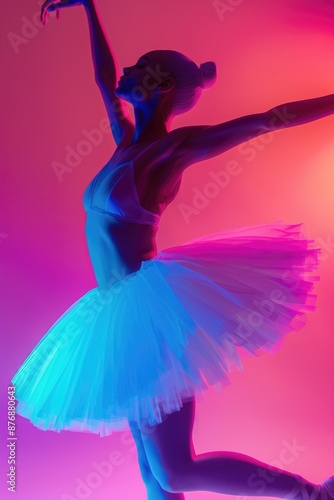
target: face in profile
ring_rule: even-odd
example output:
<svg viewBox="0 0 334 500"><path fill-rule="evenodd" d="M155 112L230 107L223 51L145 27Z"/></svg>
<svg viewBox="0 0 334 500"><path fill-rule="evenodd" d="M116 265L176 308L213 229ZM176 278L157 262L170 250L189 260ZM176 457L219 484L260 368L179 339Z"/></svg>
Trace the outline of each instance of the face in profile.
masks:
<svg viewBox="0 0 334 500"><path fill-rule="evenodd" d="M165 92L172 88L174 84L174 80L170 77L168 72L162 69L166 60L166 56L158 51L153 54L149 52L138 59L135 65L123 68L124 73L121 77L115 92L117 96L131 103L135 106L143 102L151 100L154 96L161 92Z"/></svg>

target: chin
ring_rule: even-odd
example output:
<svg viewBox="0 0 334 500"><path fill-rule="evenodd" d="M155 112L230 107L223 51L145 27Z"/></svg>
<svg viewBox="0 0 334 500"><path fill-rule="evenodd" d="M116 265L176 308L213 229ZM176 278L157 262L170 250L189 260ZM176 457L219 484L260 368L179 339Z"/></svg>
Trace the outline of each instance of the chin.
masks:
<svg viewBox="0 0 334 500"><path fill-rule="evenodd" d="M115 89L115 95L125 100L127 100L127 96L126 92L121 86L117 86Z"/></svg>

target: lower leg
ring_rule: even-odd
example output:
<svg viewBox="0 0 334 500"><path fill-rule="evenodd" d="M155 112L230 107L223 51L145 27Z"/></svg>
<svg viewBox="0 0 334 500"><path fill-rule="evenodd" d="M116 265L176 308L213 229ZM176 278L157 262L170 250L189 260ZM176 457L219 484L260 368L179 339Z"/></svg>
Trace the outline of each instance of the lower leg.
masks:
<svg viewBox="0 0 334 500"><path fill-rule="evenodd" d="M232 495L255 496L269 496L297 500L319 500L319 485L311 483L299 476L270 465L266 464L246 455L234 452L212 452L199 455L195 457L185 480L183 491L209 491Z"/></svg>

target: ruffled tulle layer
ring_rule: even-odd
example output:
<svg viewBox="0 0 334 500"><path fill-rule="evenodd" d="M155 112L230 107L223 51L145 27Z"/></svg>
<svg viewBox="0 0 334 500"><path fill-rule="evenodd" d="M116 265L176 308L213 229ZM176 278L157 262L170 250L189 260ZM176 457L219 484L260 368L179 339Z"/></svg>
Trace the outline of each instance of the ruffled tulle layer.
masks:
<svg viewBox="0 0 334 500"><path fill-rule="evenodd" d="M110 289L93 288L70 307L47 332L11 380L16 387L17 413L27 418L40 429L57 431L66 430L97 433L104 437L115 430L128 429L128 421L151 425L161 423L166 415L179 410L187 399L193 396L203 396L206 389L212 385L219 391L230 383L227 373L243 369L242 358L278 352L286 334L301 329L306 321L306 313L315 310L314 281L319 281L319 276L310 276L318 267L320 250L300 232L302 224L289 225L278 222L270 224L240 228L208 235L159 252L152 260L143 261L140 269L114 284Z"/></svg>

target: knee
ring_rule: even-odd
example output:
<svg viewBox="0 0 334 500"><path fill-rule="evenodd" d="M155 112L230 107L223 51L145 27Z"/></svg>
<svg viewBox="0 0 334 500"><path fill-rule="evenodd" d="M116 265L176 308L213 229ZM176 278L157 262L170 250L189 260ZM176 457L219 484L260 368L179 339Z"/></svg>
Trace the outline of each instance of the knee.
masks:
<svg viewBox="0 0 334 500"><path fill-rule="evenodd" d="M168 492L173 493L181 493L189 490L187 484L188 484L187 479L189 472L188 470L183 470L183 471L171 469L166 469L164 470L159 470L159 472L156 472L156 477L162 489Z"/></svg>
<svg viewBox="0 0 334 500"><path fill-rule="evenodd" d="M163 475L163 477L158 477L158 481L162 489L168 492L173 493L180 493L184 491L181 488L180 481L178 477L174 475Z"/></svg>

